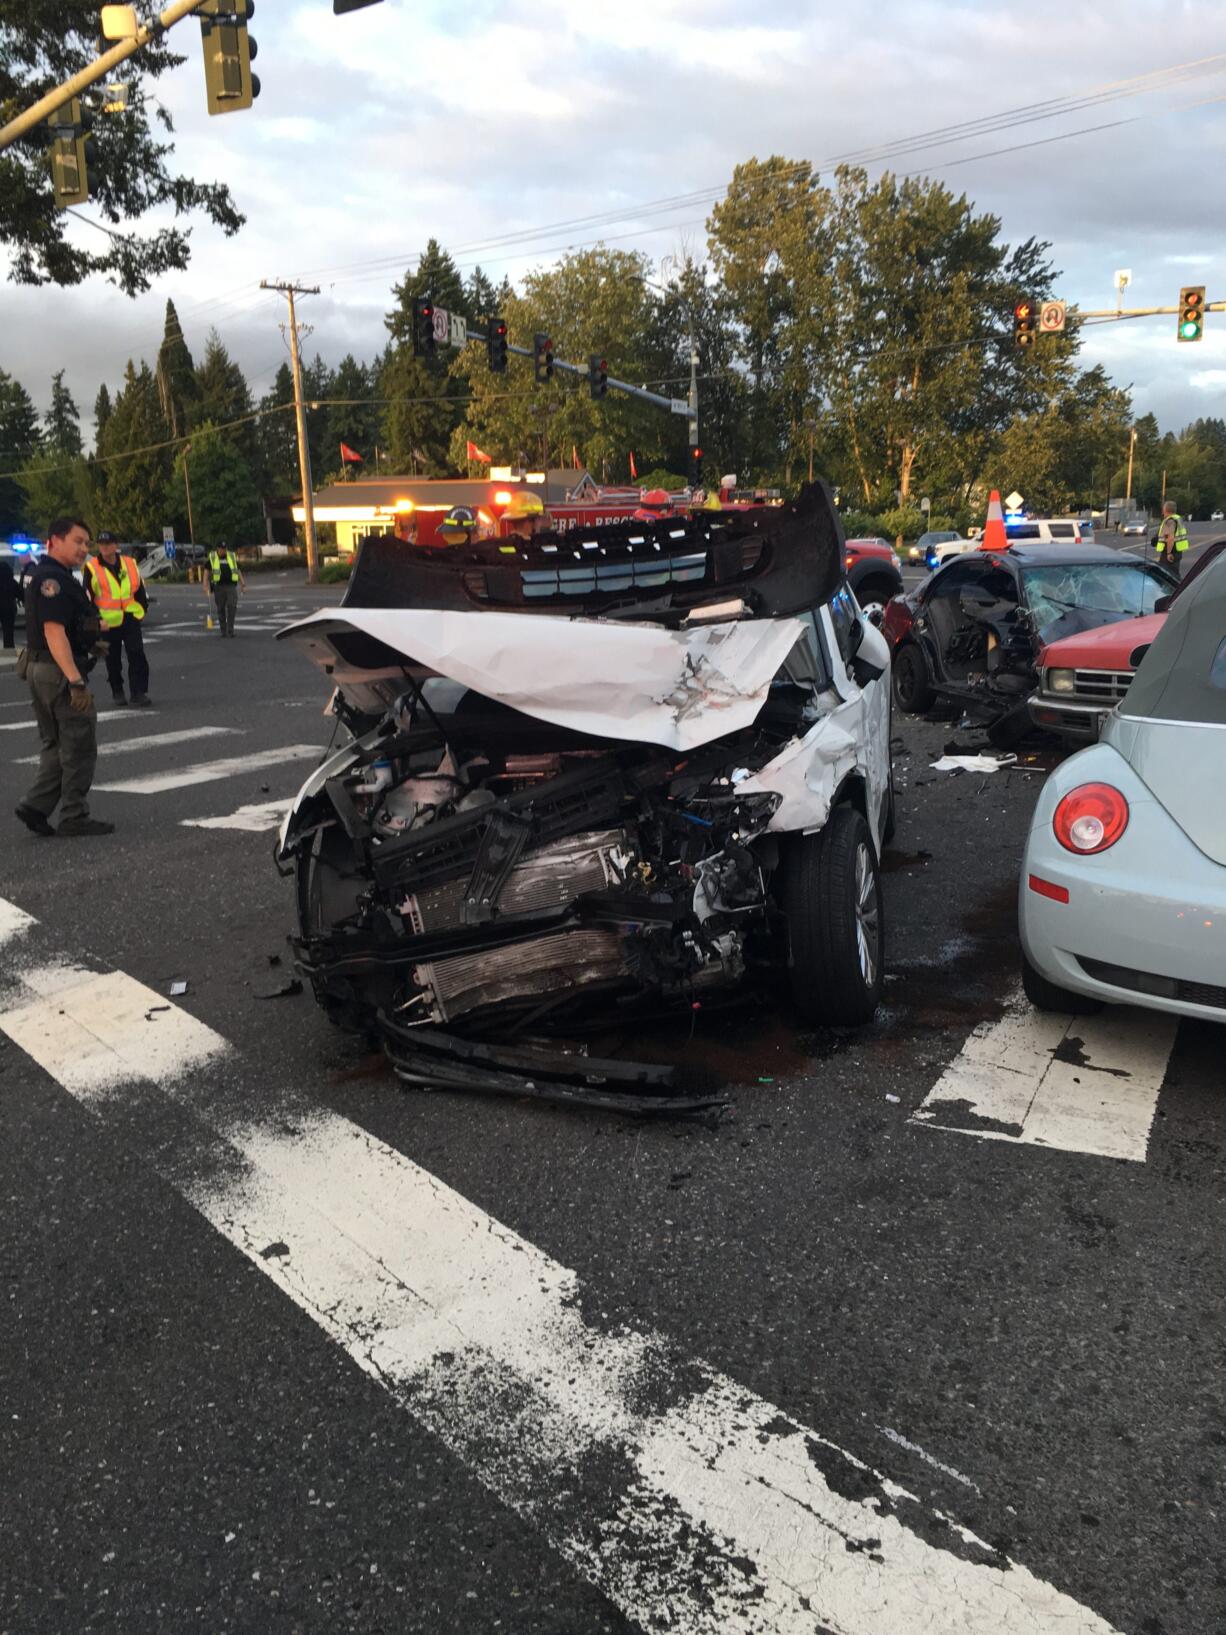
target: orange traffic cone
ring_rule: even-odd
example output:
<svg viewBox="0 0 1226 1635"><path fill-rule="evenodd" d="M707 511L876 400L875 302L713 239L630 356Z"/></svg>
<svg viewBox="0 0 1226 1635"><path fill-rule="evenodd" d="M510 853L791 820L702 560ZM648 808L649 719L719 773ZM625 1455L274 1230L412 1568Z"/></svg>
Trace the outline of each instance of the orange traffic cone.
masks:
<svg viewBox="0 0 1226 1635"><path fill-rule="evenodd" d="M985 527L979 542L979 549L1000 551L1008 548L1008 544L1000 496L998 490L991 490Z"/></svg>

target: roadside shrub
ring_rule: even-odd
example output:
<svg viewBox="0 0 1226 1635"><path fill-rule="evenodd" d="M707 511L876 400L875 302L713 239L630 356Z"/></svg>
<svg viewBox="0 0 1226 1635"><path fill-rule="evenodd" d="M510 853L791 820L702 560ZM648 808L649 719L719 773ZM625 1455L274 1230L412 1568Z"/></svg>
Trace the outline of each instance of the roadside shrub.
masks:
<svg viewBox="0 0 1226 1635"><path fill-rule="evenodd" d="M909 506L904 506L885 511L877 519L877 529L885 538L892 539L916 540L929 526L923 512Z"/></svg>
<svg viewBox="0 0 1226 1635"><path fill-rule="evenodd" d="M346 581L350 577L353 560L351 556L327 561L321 567L318 574L318 584L330 584Z"/></svg>

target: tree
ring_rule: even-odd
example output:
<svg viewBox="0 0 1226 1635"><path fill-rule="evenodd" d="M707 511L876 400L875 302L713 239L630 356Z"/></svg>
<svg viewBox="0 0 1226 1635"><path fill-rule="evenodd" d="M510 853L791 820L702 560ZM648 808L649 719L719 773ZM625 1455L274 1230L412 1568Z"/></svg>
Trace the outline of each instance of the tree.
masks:
<svg viewBox="0 0 1226 1635"><path fill-rule="evenodd" d="M10 248L10 277L15 283L73 285L101 273L131 296L148 288L155 277L189 264L189 231L176 223L160 225L143 236L127 230L105 237L98 248L68 242L66 214L53 205L46 127L35 129L0 155L0 242ZM125 63L124 78L130 88L129 105L122 113L96 116L94 135L95 155L89 165L90 209L117 227L169 206L176 217L199 210L230 236L244 223L225 184L199 181L168 169L174 124L155 90L159 77L186 60L171 51L168 36L145 47ZM8 116L28 106L95 59L98 28L96 0L0 0L0 106Z"/></svg>
<svg viewBox="0 0 1226 1635"><path fill-rule="evenodd" d="M432 236L414 271L393 287L395 305L384 318L392 343L379 371L378 394L384 401L381 440L393 469L416 472L423 466L429 475L443 474L449 467L451 438L462 416L449 372L453 361L447 349L441 347L433 357L419 358L412 353L412 304L414 297L429 296L438 307L471 316L463 282L452 258Z"/></svg>
<svg viewBox="0 0 1226 1635"><path fill-rule="evenodd" d="M655 300L652 316L651 350L661 356L663 375L653 388L679 399L688 393L691 339L696 344L699 360L700 443L703 449L708 486L721 473L732 470L747 457L746 441L749 386L744 372L737 367L739 338L720 288L705 276L703 267L687 259L675 280ZM668 448L668 466L677 473L687 470L688 423L676 415L661 426ZM644 486L663 486L643 477ZM772 451L771 468L777 462L777 451Z"/></svg>
<svg viewBox="0 0 1226 1635"><path fill-rule="evenodd" d="M467 315L476 322L498 314L498 293L492 283L479 266L475 266L467 281L464 290L465 308Z"/></svg>
<svg viewBox="0 0 1226 1635"><path fill-rule="evenodd" d="M740 362L748 376L745 454L760 473L778 470L781 454L784 478L790 481L794 463L808 452L808 424L822 412L826 388L824 364L830 353L832 250L830 223L833 200L809 165L775 157L763 162L752 160L737 166L724 199L713 210L708 226L711 260L720 285L721 305L739 340Z"/></svg>
<svg viewBox="0 0 1226 1635"><path fill-rule="evenodd" d="M189 463L194 531L197 541L215 544L223 540L232 546L259 542L263 537L263 513L254 471L244 452L236 449L224 431L204 422L193 431L189 448L178 451L167 499L176 503L184 491L183 468L186 459Z"/></svg>
<svg viewBox="0 0 1226 1635"><path fill-rule="evenodd" d="M18 477L21 469L40 447L41 439L37 413L31 398L21 383L0 369L0 536L24 527L27 495Z"/></svg>
<svg viewBox="0 0 1226 1635"><path fill-rule="evenodd" d="M937 182L884 175L870 186L864 172L843 168L837 174L831 301L835 317L825 366L835 423L843 437L859 491L868 505L898 494L905 505L922 471L969 492L1004 429L1018 413L1035 412L1070 379L1075 340L1073 329L1024 352L1012 340L1011 309L1023 293L1040 300L1048 294L1056 274L1044 258L1045 246L1029 241L1012 252L998 241L1000 222Z"/></svg>
<svg viewBox="0 0 1226 1635"><path fill-rule="evenodd" d="M109 390L104 381L100 386L95 399L94 412L96 437L100 436L112 412L112 406Z"/></svg>
<svg viewBox="0 0 1226 1635"><path fill-rule="evenodd" d="M139 368L129 359L123 387L116 397L111 415L98 439L96 454L101 483L97 506L100 524L133 542L158 538L165 518L163 500L172 460L156 382L148 365L142 362Z"/></svg>
<svg viewBox="0 0 1226 1635"><path fill-rule="evenodd" d="M326 435L324 471L337 474L341 473L340 444L344 442L363 457L364 464L374 468L374 448L378 441L381 418L379 406L369 400L375 395L371 369L347 353L332 375L325 415ZM316 480L321 482L321 473L316 472Z"/></svg>
<svg viewBox="0 0 1226 1635"><path fill-rule="evenodd" d="M83 447L77 407L71 393L64 385L64 370L59 370L53 376L50 408L44 417L43 432L39 454L24 471L22 477L28 519L42 533L53 518L64 513L80 515L89 519L93 501L92 484L87 464L82 457Z"/></svg>
<svg viewBox="0 0 1226 1635"><path fill-rule="evenodd" d="M260 409L266 411L256 423L256 438L258 450L258 468L267 493L284 496L297 491L300 484L298 462L295 419L292 407L294 400L292 371L288 362L283 362L278 369L272 388L259 402Z"/></svg>
<svg viewBox="0 0 1226 1635"><path fill-rule="evenodd" d="M173 437L183 436L191 426L199 394L193 361L185 339L173 301L168 299L166 305L163 339L158 352L155 374L163 416Z"/></svg>
<svg viewBox="0 0 1226 1635"><path fill-rule="evenodd" d="M630 449L643 469L665 463L670 441L676 435L669 415L611 391L603 400L592 400L584 384L558 374L551 384L535 384L530 361L512 357L506 375L490 375L483 346L469 345L453 365L457 384L466 380L471 394L465 425L457 425L451 439L451 464L462 470L468 436L497 458L544 467L570 467L574 456L595 473L627 474ZM530 348L536 331L549 333L559 358L584 361L593 353L609 359L609 372L634 382L668 375L673 360L653 347L655 297L644 280L649 264L642 256L600 247L565 256L555 267L527 275L522 296L512 296L503 306L511 342Z"/></svg>
<svg viewBox="0 0 1226 1635"><path fill-rule="evenodd" d="M80 455L83 449L78 410L71 393L64 385L64 370L60 369L53 375L50 407L44 419L44 440L47 448L71 456Z"/></svg>

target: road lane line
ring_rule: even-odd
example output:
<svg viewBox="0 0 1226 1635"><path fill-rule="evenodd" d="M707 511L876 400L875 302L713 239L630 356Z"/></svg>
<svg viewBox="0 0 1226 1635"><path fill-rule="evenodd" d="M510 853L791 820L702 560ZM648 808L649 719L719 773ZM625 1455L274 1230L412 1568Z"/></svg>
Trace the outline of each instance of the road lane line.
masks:
<svg viewBox="0 0 1226 1635"><path fill-rule="evenodd" d="M0 897L0 947L24 934L37 923L35 919L16 905Z"/></svg>
<svg viewBox="0 0 1226 1635"><path fill-rule="evenodd" d="M280 800L241 806L232 813L222 816L180 820L180 826L191 826L209 829L225 829L252 832L259 832L278 828L293 797L287 796Z"/></svg>
<svg viewBox="0 0 1226 1635"><path fill-rule="evenodd" d="M157 710L151 707L146 711L141 711L134 716L128 708L115 709L98 712L96 719L100 722L118 720L128 722L135 726L157 715ZM0 724L0 731L33 730L38 726L31 713L31 719Z"/></svg>
<svg viewBox="0 0 1226 1635"><path fill-rule="evenodd" d="M99 755L111 755L188 742L201 738L222 735L233 735L243 730L216 726L203 726L192 729L183 729L114 742L103 740L99 745ZM19 765L37 764L41 756L35 755L20 758L13 763Z"/></svg>
<svg viewBox="0 0 1226 1635"><path fill-rule="evenodd" d="M151 1140L145 1159L404 1408L636 1623L690 1635L999 1635L1116 1635L1106 1622L855 1457L701 1362L687 1360L656 1333L600 1329L584 1317L584 1289L576 1275L355 1123L298 1097L267 1120L251 1118L254 1099L200 1071L228 1047L212 1033L129 978L49 965L15 972L21 1000L0 1014L0 1027L103 1120L113 1117L129 1133L146 1128L120 1090L122 1078L156 1085L202 1141L204 1151Z"/></svg>
<svg viewBox="0 0 1226 1635"><path fill-rule="evenodd" d="M908 1122L923 1127L1144 1163L1157 1103L1178 1028L1178 1019L1155 1012L1111 1006L1098 1016L1075 1017L1035 1011L1019 993L999 1020L977 1027Z"/></svg>
<svg viewBox="0 0 1226 1635"><path fill-rule="evenodd" d="M321 758L324 750L317 744L294 744L201 763L161 773L97 783L92 787L98 792L150 795L248 773L287 762Z"/></svg>

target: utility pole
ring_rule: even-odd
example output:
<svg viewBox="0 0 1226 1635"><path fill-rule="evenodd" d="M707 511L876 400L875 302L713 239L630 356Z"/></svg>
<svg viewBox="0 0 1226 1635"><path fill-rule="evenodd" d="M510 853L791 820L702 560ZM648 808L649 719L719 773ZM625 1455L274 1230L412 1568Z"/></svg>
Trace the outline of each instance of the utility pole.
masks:
<svg viewBox="0 0 1226 1635"><path fill-rule="evenodd" d="M318 575L318 554L313 505L313 483L303 401L298 327L296 319L295 298L296 294L319 294L319 287L298 286L292 283L261 280L260 288L285 294L288 300L290 341L300 475L303 494L303 511L307 561L307 578L309 583L316 583Z"/></svg>
<svg viewBox="0 0 1226 1635"><path fill-rule="evenodd" d="M189 530L189 538L191 545L195 544L189 473L189 458L191 450L191 443L185 443L183 450L183 470Z"/></svg>

